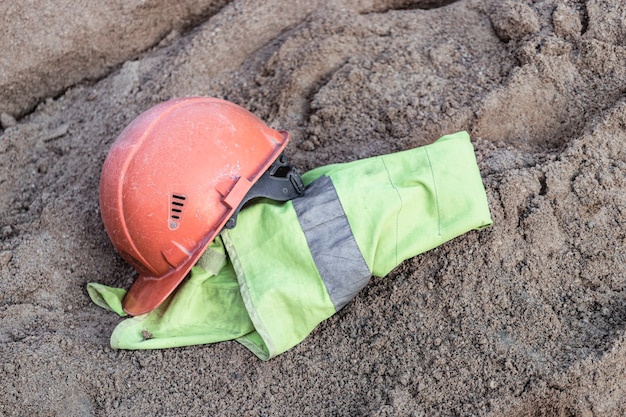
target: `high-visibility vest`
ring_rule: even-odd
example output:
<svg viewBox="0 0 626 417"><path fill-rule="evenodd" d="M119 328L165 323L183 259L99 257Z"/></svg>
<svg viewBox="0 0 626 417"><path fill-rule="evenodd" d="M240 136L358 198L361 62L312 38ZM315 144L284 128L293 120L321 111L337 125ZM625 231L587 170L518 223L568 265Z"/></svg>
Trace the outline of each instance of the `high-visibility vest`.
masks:
<svg viewBox="0 0 626 417"><path fill-rule="evenodd" d="M470 230L484 228L492 223L485 191L468 133L460 132L442 138L432 144L401 152L340 164L324 166L305 173L302 178L307 187L304 195L287 202L263 200L245 207L238 216L236 228L222 232L192 272L192 277L162 306L148 315L133 318L121 323L111 336L114 347L135 349L168 347L236 339L262 359L267 360L297 345L320 323L345 306L369 281L371 276L384 276L405 260L442 244Z"/></svg>

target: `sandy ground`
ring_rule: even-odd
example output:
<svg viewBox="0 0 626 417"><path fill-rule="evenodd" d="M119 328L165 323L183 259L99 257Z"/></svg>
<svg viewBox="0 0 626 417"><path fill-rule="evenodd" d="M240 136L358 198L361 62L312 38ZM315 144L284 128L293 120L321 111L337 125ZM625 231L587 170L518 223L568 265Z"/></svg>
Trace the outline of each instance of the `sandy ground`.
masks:
<svg viewBox="0 0 626 417"><path fill-rule="evenodd" d="M0 362L0 416L251 416L296 415L335 416L626 416L626 30L626 9L618 0L509 0L409 1L387 0L207 1L166 8L166 1L75 3L76 14L64 12L67 1L6 4L0 32ZM120 319L90 303L84 284L93 281L128 288L134 271L117 256L104 231L98 211L98 182L102 163L114 138L138 113L165 99L192 94L225 97L255 112L273 126L290 130L294 138L286 153L302 170L428 144L443 134L465 129L471 131L494 219L492 228L467 234L403 264L384 278L377 278L345 309L319 326L301 345L268 362L262 362L235 342L158 351L113 351L108 336Z"/></svg>

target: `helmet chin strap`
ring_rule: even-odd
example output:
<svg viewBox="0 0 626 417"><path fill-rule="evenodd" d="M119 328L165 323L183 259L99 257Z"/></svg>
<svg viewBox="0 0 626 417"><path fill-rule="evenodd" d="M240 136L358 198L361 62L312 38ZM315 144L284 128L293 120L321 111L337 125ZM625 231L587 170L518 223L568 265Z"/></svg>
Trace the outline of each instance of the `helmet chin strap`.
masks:
<svg viewBox="0 0 626 417"><path fill-rule="evenodd" d="M297 169L290 164L282 153L253 185L238 206L231 217L227 222L224 227L230 229L234 228L236 224L237 215L246 203L253 199L262 197L271 199L277 201L287 201L302 195L305 188Z"/></svg>

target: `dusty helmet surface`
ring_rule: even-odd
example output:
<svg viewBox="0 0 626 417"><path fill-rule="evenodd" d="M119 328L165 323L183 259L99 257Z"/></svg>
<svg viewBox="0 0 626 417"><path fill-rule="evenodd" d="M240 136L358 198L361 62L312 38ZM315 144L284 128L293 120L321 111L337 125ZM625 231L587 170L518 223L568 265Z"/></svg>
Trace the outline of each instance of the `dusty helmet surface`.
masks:
<svg viewBox="0 0 626 417"><path fill-rule="evenodd" d="M251 187L281 153L290 138L287 132L274 130L250 112L231 102L209 97L188 97L169 101L156 105L140 115L123 130L112 146L103 166L100 184L100 210L106 230L117 251L139 274L123 301L124 310L131 315L147 313L163 302L181 282L209 244L221 230Z"/></svg>

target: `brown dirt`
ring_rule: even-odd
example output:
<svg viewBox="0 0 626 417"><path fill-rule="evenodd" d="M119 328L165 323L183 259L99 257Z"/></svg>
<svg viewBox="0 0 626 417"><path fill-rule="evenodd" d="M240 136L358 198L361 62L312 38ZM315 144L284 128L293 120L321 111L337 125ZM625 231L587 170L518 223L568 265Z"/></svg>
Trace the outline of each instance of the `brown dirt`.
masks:
<svg viewBox="0 0 626 417"><path fill-rule="evenodd" d="M38 0L28 9L15 2L15 13L3 14L3 27L24 27L18 32L4 29L0 42L3 52L2 83L0 133L0 416L356 415L603 416L626 416L626 43L626 9L613 0L506 0L412 1L390 0L205 2L201 7L157 8L158 2L138 2L132 7L156 19L163 29L147 31L145 21L123 17L121 1L96 2L75 17ZM244 105L274 126L293 131L288 157L304 170L328 163L352 160L426 144L446 133L467 129L472 133L494 220L492 228L468 234L404 263L386 277L376 279L345 309L319 326L302 344L269 362L262 362L235 342L158 351L135 352L110 350L108 336L119 319L90 303L84 287L90 280L127 288L133 281L133 271L115 253L100 222L97 199L100 168L111 142L129 121L149 106L165 99L192 94L216 95ZM39 60L28 45L59 45L67 39L77 53ZM124 21L124 36L133 46L124 50L110 38L120 30L111 10ZM48 21L46 33L25 22ZM97 28L86 27L82 16L94 16Z"/></svg>

